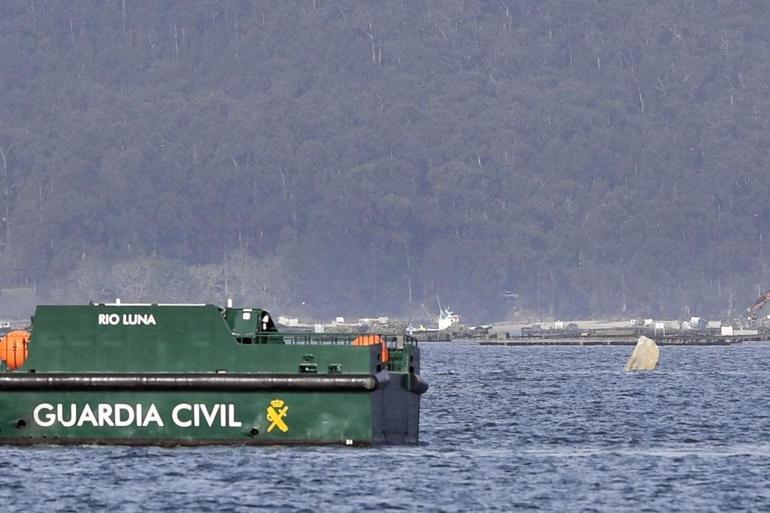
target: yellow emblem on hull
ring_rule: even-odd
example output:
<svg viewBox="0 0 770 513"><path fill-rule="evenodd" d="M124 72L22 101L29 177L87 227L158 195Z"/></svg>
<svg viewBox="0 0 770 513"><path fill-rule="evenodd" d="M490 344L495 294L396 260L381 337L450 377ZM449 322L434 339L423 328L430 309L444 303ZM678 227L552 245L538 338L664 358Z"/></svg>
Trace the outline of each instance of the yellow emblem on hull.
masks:
<svg viewBox="0 0 770 513"><path fill-rule="evenodd" d="M290 429L284 420L287 414L289 407L285 405L285 401L278 399L273 399L267 409L267 420L271 422L268 428L268 432L271 432L276 427L281 431L285 433Z"/></svg>

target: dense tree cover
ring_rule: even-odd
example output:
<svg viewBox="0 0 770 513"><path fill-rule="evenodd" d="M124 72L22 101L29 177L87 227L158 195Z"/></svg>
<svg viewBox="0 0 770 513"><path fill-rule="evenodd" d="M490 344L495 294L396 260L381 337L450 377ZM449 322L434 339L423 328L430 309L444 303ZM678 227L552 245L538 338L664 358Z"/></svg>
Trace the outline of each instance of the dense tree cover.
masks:
<svg viewBox="0 0 770 513"><path fill-rule="evenodd" d="M533 316L737 314L770 280L768 264L770 104L770 4L762 0L667 1L597 0L241 1L21 0L0 3L0 288L34 286L40 300L78 301L111 299L222 301L225 296L279 310L321 315L383 313L409 315L436 297L476 321L499 319L515 310Z"/></svg>

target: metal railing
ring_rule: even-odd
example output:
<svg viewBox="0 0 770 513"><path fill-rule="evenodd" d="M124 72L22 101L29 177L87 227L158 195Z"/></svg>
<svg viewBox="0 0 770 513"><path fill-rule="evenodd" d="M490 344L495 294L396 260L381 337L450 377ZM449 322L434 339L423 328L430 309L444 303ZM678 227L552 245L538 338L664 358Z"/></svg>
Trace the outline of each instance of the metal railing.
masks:
<svg viewBox="0 0 770 513"><path fill-rule="evenodd" d="M355 339L365 334L353 333L325 333L303 332L275 332L268 335L257 335L257 337L282 337L285 344L308 345L351 345ZM381 336L388 347L396 349L402 347L406 344L411 344L416 345L417 341L414 337L407 335L387 335L375 333L368 333L364 335Z"/></svg>

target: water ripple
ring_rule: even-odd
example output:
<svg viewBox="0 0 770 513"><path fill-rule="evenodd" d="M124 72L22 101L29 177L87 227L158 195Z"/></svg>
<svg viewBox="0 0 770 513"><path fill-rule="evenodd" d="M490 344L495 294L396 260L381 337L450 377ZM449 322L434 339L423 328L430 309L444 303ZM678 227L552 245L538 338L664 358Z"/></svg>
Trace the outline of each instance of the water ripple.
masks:
<svg viewBox="0 0 770 513"><path fill-rule="evenodd" d="M562 511L755 511L770 508L770 395L766 392L770 369L770 346L762 344L716 348L661 348L661 365L655 372L627 374L622 369L630 348L597 347L593 348L484 347L473 345L424 344L423 373L432 386L423 399L421 443L415 447L360 449L317 447L223 447L166 449L151 447L74 447L0 448L0 498L4 511L279 511L440 511L444 512L539 510Z"/></svg>

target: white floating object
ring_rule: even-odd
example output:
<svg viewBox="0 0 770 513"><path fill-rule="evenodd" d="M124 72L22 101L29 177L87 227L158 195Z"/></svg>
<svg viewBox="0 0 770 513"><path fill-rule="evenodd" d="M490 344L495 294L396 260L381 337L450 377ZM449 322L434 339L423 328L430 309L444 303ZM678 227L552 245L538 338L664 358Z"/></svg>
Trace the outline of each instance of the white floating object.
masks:
<svg viewBox="0 0 770 513"><path fill-rule="evenodd" d="M631 356L628 361L625 367L625 371L644 370L652 370L656 368L659 360L659 349L656 343L651 339L641 335L638 341Z"/></svg>

